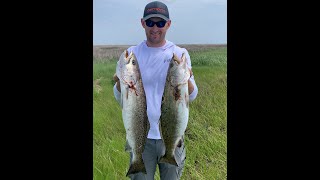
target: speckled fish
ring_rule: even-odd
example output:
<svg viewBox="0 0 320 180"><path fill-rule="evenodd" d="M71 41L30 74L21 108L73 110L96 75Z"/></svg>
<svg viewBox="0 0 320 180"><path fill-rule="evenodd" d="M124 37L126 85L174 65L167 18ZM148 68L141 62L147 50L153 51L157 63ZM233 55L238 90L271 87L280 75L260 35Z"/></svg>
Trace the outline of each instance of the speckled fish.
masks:
<svg viewBox="0 0 320 180"><path fill-rule="evenodd" d="M146 140L149 127L149 123L147 115L146 98L145 93L142 82L139 66L136 57L132 51L128 56L128 51L126 50L122 54L119 60L116 72L120 82L121 92L121 98L122 116L124 125L126 132L126 151L132 151L132 162L126 175L127 176L135 173L142 172L146 174L146 169L142 158L142 154Z"/></svg>
<svg viewBox="0 0 320 180"><path fill-rule="evenodd" d="M175 149L178 145L179 148L183 142L182 137L186 129L188 123L189 111L189 99L188 84L188 80L190 76L190 72L187 66L186 58L184 52L180 60L174 53L172 60L169 65L163 97L161 108L160 126L162 138L164 142L165 146L165 155L160 159L160 163L169 163L178 166L177 162L174 155Z"/></svg>

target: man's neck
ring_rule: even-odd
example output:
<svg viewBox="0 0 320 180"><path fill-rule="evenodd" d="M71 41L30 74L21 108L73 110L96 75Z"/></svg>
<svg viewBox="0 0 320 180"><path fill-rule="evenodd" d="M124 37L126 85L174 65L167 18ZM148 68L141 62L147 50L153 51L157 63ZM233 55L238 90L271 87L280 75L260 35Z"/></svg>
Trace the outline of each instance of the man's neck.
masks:
<svg viewBox="0 0 320 180"><path fill-rule="evenodd" d="M165 45L166 44L166 40L164 40L160 43L156 44L154 44L148 41L146 41L147 46L150 47L161 47Z"/></svg>

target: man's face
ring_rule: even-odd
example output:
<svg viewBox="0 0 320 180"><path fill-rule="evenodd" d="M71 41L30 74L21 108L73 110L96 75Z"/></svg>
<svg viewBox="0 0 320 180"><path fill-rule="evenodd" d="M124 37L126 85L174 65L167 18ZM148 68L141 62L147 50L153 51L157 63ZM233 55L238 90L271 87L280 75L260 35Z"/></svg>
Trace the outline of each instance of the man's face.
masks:
<svg viewBox="0 0 320 180"><path fill-rule="evenodd" d="M169 28L171 24L171 22L170 20L166 22L165 26L161 28L154 24L153 27L148 27L145 21L141 19L141 23L145 30L147 39L148 42L152 44L150 45L158 45L163 43L165 39L166 32ZM150 20L154 22L165 21L161 18L155 17L147 19Z"/></svg>

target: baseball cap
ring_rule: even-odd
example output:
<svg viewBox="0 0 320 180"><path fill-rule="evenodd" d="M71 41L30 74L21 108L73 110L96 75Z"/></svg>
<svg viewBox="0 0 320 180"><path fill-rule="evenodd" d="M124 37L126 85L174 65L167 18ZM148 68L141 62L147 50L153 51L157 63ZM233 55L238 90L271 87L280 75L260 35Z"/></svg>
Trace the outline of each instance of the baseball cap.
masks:
<svg viewBox="0 0 320 180"><path fill-rule="evenodd" d="M169 12L167 6L163 3L158 1L155 1L148 3L145 7L143 16L143 20L146 20L152 17L158 17L163 19L167 21L169 20Z"/></svg>

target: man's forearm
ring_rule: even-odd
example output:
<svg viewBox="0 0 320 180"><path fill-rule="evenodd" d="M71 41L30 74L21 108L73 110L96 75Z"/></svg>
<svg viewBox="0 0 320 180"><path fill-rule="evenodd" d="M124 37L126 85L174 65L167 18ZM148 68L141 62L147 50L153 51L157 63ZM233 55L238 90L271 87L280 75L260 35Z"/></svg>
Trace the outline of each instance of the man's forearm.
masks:
<svg viewBox="0 0 320 180"><path fill-rule="evenodd" d="M119 79L116 74L116 72L113 77L113 79L116 83L116 87L119 92L121 92L120 84Z"/></svg>

